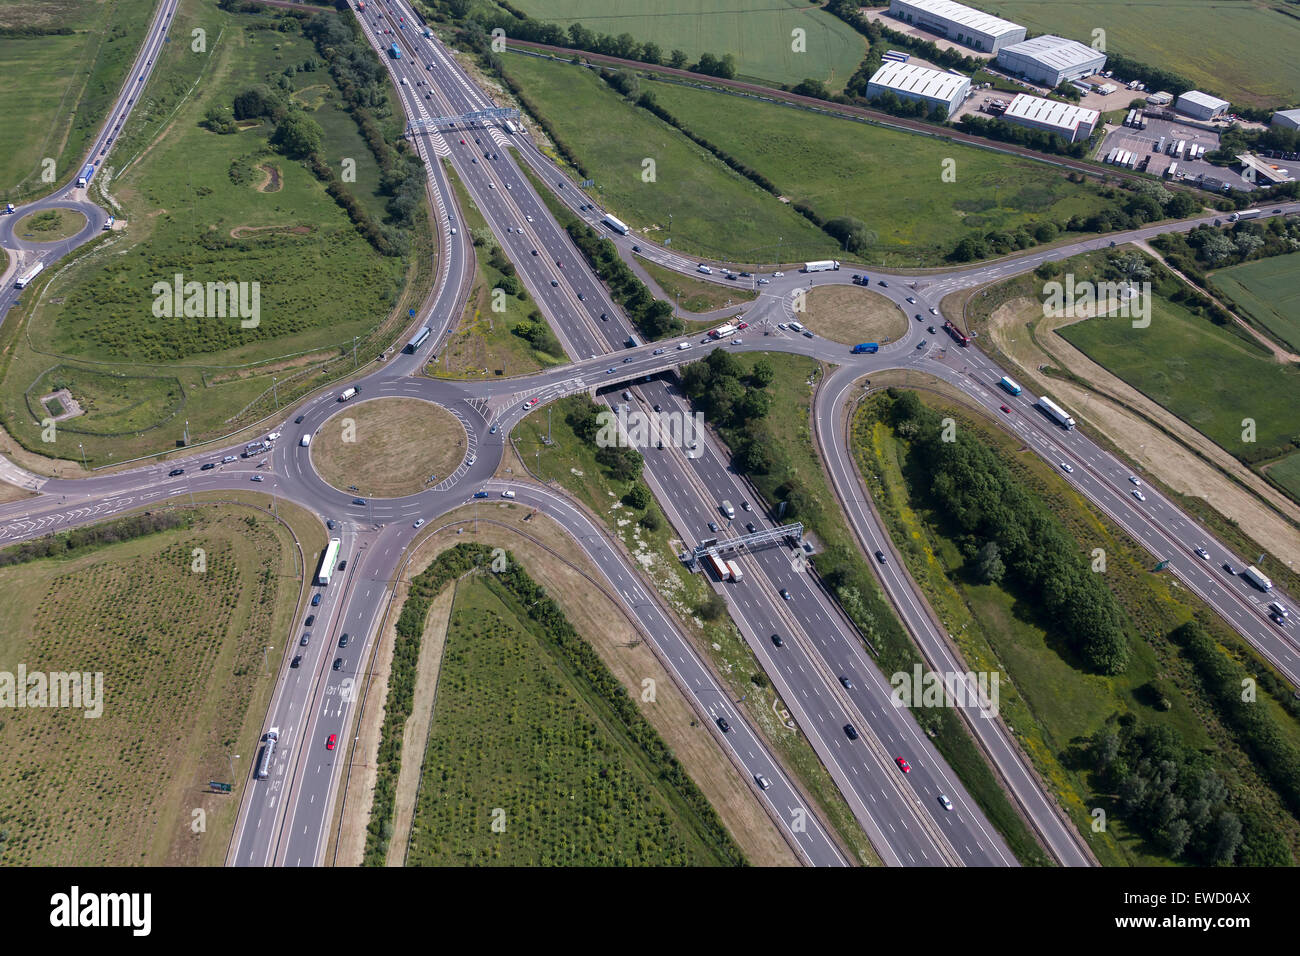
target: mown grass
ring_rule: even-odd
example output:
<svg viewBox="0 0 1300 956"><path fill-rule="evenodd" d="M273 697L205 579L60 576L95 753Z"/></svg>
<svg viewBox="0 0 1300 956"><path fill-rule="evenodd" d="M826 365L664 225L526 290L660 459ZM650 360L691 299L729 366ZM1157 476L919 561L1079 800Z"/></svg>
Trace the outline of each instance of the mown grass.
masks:
<svg viewBox="0 0 1300 956"><path fill-rule="evenodd" d="M736 280L735 287L727 287L698 280L665 268L645 259L638 258L638 263L655 281L663 291L682 310L695 313L708 312L752 301L758 296L748 285L752 280L746 279Z"/></svg>
<svg viewBox="0 0 1300 956"><path fill-rule="evenodd" d="M726 865L729 859L697 828L679 798L586 677L561 654L542 628L519 610L517 598L490 578L474 575L458 584L440 670L434 712L406 865L706 865Z"/></svg>
<svg viewBox="0 0 1300 956"><path fill-rule="evenodd" d="M600 203L636 230L659 241L671 237L673 249L688 255L715 256L738 262L774 261L779 247L787 258L823 258L835 252L837 244L805 219L653 115L628 103L589 70L561 62L521 54L506 56L503 69L543 114L545 122L577 156L595 179L594 191ZM652 169L644 161L653 160L653 182L642 178Z"/></svg>
<svg viewBox="0 0 1300 956"><path fill-rule="evenodd" d="M1300 252L1245 263L1213 273L1211 282L1214 287L1227 295L1235 306L1248 317L1289 346L1292 350L1300 353Z"/></svg>
<svg viewBox="0 0 1300 956"><path fill-rule="evenodd" d="M5 117L5 147L0 152L0 200L17 201L25 196L50 190L54 184L43 181L44 159L54 159L55 182L68 182L127 77L127 71L138 51L155 5L153 0L116 0L104 3L81 3L70 0L0 0L0 28L72 28L71 35L0 36L0 116Z"/></svg>
<svg viewBox="0 0 1300 956"><path fill-rule="evenodd" d="M1012 229L1041 220L1064 223L1075 215L1086 217L1105 204L1093 184L1071 184L1065 171L1017 157L761 101L665 82L643 82L642 88L681 123L770 180L791 203L805 203L826 221L846 216L860 220L877 236L874 246L856 258L897 268L939 264L963 236ZM785 261L805 258L786 245Z"/></svg>
<svg viewBox="0 0 1300 956"><path fill-rule="evenodd" d="M1263 350L1225 328L1196 317L1179 305L1154 294L1150 327L1134 329L1132 319L1117 316L1088 319L1059 329L1058 333L1092 359L1237 456L1251 461L1259 457L1258 450L1287 445L1300 431L1295 409L1300 406L1300 368L1275 363Z"/></svg>
<svg viewBox="0 0 1300 956"><path fill-rule="evenodd" d="M7 865L220 865L233 825L235 811L282 651L271 654L271 671L263 670L263 648L282 646L299 598L298 555L285 529L253 508L228 505L192 511L192 524L130 541L80 550L73 557L42 559L0 570L0 666L5 670L103 672L103 716L85 720L81 711L6 709L0 721L0 773L8 783L0 792L0 860ZM235 795L207 794L209 780L234 782ZM191 830L193 808L206 812L206 831L197 834ZM240 755L232 781L231 758ZM201 556L205 570L193 570Z"/></svg>
<svg viewBox="0 0 1300 956"><path fill-rule="evenodd" d="M594 32L615 35L630 33L638 42L655 42L662 48L665 62L673 49L681 49L693 63L704 53L734 54L738 76L794 85L806 78L821 79L831 90L841 90L866 53L866 41L844 22L815 6L796 0L783 0L762 4L737 4L722 0L645 0L628 9L613 7L598 0L520 0L514 5L533 18L558 24L566 30L575 22ZM806 45L803 51L795 52L792 31L804 30Z"/></svg>
<svg viewBox="0 0 1300 956"><path fill-rule="evenodd" d="M1179 625L1197 616L1236 655L1249 654L1237 638L1195 598L1168 577L1150 573L1151 558L1095 510L1047 463L1021 449L1021 442L948 400L922 393L923 400L996 449L1018 479L1047 500L1084 551L1103 550L1107 584L1119 599L1136 639L1127 671L1115 678L1082 672L1065 653L1050 621L1041 620L1032 601L1014 595L1002 586L976 583L933 505L928 478L909 466L908 447L879 416L880 398L866 400L860 407L853 424L855 454L875 503L908 569L972 668L1001 673L1000 706L1003 718L1103 865L1148 865L1167 861L1112 814L1104 831L1093 831L1091 810L1109 797L1094 792L1089 771L1080 764L1074 749L1114 714L1137 716L1143 723L1168 726L1188 745L1210 754L1219 773L1284 834L1294 850L1300 843L1300 828L1216 713L1202 700L1195 671L1166 636ZM1300 739L1300 727L1269 699L1270 706L1290 739Z"/></svg>

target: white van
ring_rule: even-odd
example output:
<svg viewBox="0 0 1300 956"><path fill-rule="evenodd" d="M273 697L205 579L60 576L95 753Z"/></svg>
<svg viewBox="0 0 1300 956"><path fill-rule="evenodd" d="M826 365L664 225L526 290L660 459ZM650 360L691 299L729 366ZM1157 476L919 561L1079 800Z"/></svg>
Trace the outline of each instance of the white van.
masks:
<svg viewBox="0 0 1300 956"><path fill-rule="evenodd" d="M798 321L791 320L788 324L790 328L798 332L803 332L803 327Z"/></svg>
<svg viewBox="0 0 1300 956"><path fill-rule="evenodd" d="M706 265L700 263L697 267L697 271L703 274L712 274L712 269Z"/></svg>
<svg viewBox="0 0 1300 956"><path fill-rule="evenodd" d="M300 447L308 447L310 442L311 436L310 434L305 434L301 436L300 443Z"/></svg>
<svg viewBox="0 0 1300 956"><path fill-rule="evenodd" d="M1279 602L1273 601L1268 604L1269 611L1279 616L1284 618L1289 615L1289 609L1287 608Z"/></svg>
<svg viewBox="0 0 1300 956"><path fill-rule="evenodd" d="M501 493L502 498L512 499L516 497L515 491L511 490L506 490Z"/></svg>

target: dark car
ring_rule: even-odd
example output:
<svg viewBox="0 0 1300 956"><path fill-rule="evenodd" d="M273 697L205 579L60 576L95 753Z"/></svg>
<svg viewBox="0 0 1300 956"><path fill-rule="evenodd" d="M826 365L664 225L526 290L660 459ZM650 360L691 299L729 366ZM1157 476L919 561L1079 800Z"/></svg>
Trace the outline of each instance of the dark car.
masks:
<svg viewBox="0 0 1300 956"><path fill-rule="evenodd" d="M345 661L340 657L334 660L333 665L333 669L337 671L341 669Z"/></svg>
<svg viewBox="0 0 1300 956"><path fill-rule="evenodd" d="M345 648L348 646L350 639L349 634L343 633L339 640L338 646L341 648Z"/></svg>
<svg viewBox="0 0 1300 956"><path fill-rule="evenodd" d="M200 471L212 470L216 467L215 463L210 462L202 465Z"/></svg>
<svg viewBox="0 0 1300 956"><path fill-rule="evenodd" d="M756 527L753 522L747 522L745 527L746 527L747 532L751 533L751 534L756 532Z"/></svg>
<svg viewBox="0 0 1300 956"><path fill-rule="evenodd" d="M336 526L336 522L332 519L327 519L327 528L330 530L334 530Z"/></svg>
<svg viewBox="0 0 1300 956"><path fill-rule="evenodd" d="M295 424L300 424L305 420L305 415L299 415L294 420Z"/></svg>
<svg viewBox="0 0 1300 956"><path fill-rule="evenodd" d="M170 470L169 474L170 477L178 476L184 474L184 468L178 468Z"/></svg>
<svg viewBox="0 0 1300 956"><path fill-rule="evenodd" d="M857 740L859 736L858 733L852 724L846 724L843 729L849 740Z"/></svg>
<svg viewBox="0 0 1300 956"><path fill-rule="evenodd" d="M341 572L345 570L347 565L347 560L345 559L339 562L338 566L338 570Z"/></svg>
<svg viewBox="0 0 1300 956"><path fill-rule="evenodd" d="M724 733L729 732L730 728L729 722L723 717L719 716L716 720L718 726Z"/></svg>
<svg viewBox="0 0 1300 956"><path fill-rule="evenodd" d="M357 497L352 500L352 504L360 506L365 506L367 501L363 498Z"/></svg>
<svg viewBox="0 0 1300 956"><path fill-rule="evenodd" d="M719 527L716 522L710 521L708 525L710 531L716 533L719 531Z"/></svg>
<svg viewBox="0 0 1300 956"><path fill-rule="evenodd" d="M776 647L780 647L784 646L784 642L780 635L774 633L771 638L772 642Z"/></svg>
<svg viewBox="0 0 1300 956"><path fill-rule="evenodd" d="M873 553L878 562L882 564L886 563L886 556L882 550L877 550Z"/></svg>
<svg viewBox="0 0 1300 956"><path fill-rule="evenodd" d="M854 689L854 685L851 679L845 675L841 675L839 679L843 686L847 689Z"/></svg>
<svg viewBox="0 0 1300 956"><path fill-rule="evenodd" d="M624 365L625 364L632 362L634 357L632 356L627 356L623 361Z"/></svg>
<svg viewBox="0 0 1300 956"><path fill-rule="evenodd" d="M787 601L792 601L792 596L788 589L782 588L780 591L782 598Z"/></svg>
<svg viewBox="0 0 1300 956"><path fill-rule="evenodd" d="M315 615L310 613L304 622L304 626L311 627L314 623Z"/></svg>
<svg viewBox="0 0 1300 956"><path fill-rule="evenodd" d="M558 283L556 280L552 279L549 284L553 287L558 287Z"/></svg>
<svg viewBox="0 0 1300 956"><path fill-rule="evenodd" d="M297 655L292 659L291 666L293 668L299 667L301 660L301 655Z"/></svg>
<svg viewBox="0 0 1300 956"><path fill-rule="evenodd" d="M639 245L634 244L632 248L634 252L638 252L639 253L641 251Z"/></svg>
<svg viewBox="0 0 1300 956"><path fill-rule="evenodd" d="M1235 576L1236 572L1234 566L1230 563L1226 562L1222 566L1224 571Z"/></svg>
<svg viewBox="0 0 1300 956"><path fill-rule="evenodd" d="M321 600L321 595L322 594L318 593L312 596L311 606L315 607L319 605Z"/></svg>

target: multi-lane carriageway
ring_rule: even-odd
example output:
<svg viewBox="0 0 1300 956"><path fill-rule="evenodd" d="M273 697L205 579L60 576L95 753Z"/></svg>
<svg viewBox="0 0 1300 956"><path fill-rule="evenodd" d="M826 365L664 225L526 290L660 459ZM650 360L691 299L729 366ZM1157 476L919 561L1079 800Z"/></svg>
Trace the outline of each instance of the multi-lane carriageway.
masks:
<svg viewBox="0 0 1300 956"><path fill-rule="evenodd" d="M283 444L271 455L271 491L349 521L347 550L354 556L325 635L331 643L341 630L365 635L357 660L368 648L377 608L413 534L406 519L415 514L435 516L462 502L492 474L510 428L523 414L508 392L556 395L617 382L631 384L636 401L680 408L680 398L666 382L635 380L676 364L675 355L655 356L650 346L632 351L633 362L606 378L604 354L617 349L628 330L625 321L516 167L508 142L572 208L584 200L525 138L508 139L493 129L472 132L490 138L497 161L473 163L469 136L430 133L415 142L428 165L437 221L447 237L450 191L436 156L448 156L520 269L522 278L555 325L570 355L593 357L529 379L467 390L410 376L428 356L401 356L363 380L366 395L419 394L456 409L481 447L478 463L424 496L349 510L345 496L315 479L307 452ZM781 551L749 557L745 583L726 589L743 632L886 860L899 863L1007 863L1009 854L905 713L882 705L888 693L839 611ZM328 656L321 641L312 660L314 680L282 682L268 724L294 730L277 759L278 778L244 808L231 862L313 863L319 860L338 768L316 752L325 726L346 728L352 712L341 683L351 676L315 670ZM863 546L886 544L848 464L839 415L849 385L864 374L888 367L915 367L948 378L985 406L998 397L987 389L1002 373L978 353L912 349L912 334L873 357L846 360L841 348L772 331L796 286L846 280L835 273L773 281L747 315L771 333L739 348L788 350L841 365L819 392L815 425L837 489ZM658 622L645 608L655 603L621 553L564 500L515 482L521 501L552 513L607 568L614 589L633 607L640 623L702 713L727 717L734 730L721 737L737 764L775 784L761 796L809 863L845 862L818 824L800 836L788 825L792 811L808 805L731 706L665 614ZM44 526L91 520L150 496L224 487L248 477L231 468L167 482L156 468L78 482L46 482L45 495L67 495L72 504L5 506L0 513L21 518L0 527L0 537L15 539L40 533ZM741 478L729 472L719 450L708 441L698 459L673 451L647 457L647 477L677 530L688 540L701 538L718 499L752 500ZM1159 547L1162 522L1150 522L1114 485L1125 469L1076 432L1061 433L1027 410L1013 422L1039 453L1089 461L1092 467L1073 473L1085 492L1149 547ZM410 117L453 114L491 105L440 45L400 30L405 60L389 61ZM1058 860L1086 863L1071 827L1062 821L1013 746L991 755L1016 799ZM934 667L950 669L941 637L896 561L880 569L885 586ZM443 244L433 309L419 320L443 335L457 308L469 252L463 232ZM975 284L1103 243L1095 241L925 280L927 305L947 289ZM1244 633L1260 619L1247 596L1210 579L1202 593ZM887 759L896 747L916 745L906 788ZM330 395L308 401L303 429L316 429L332 411ZM986 747L1006 735L999 721L971 721ZM1294 680L1295 652L1283 634L1273 659ZM929 800L938 793L950 795L957 807L950 815ZM1197 530L1169 508L1173 533ZM893 276L890 298L903 299L906 279ZM363 19L378 50L392 42ZM849 742L839 722L849 720L864 734ZM1206 567L1170 565L1186 579ZM772 632L789 636L781 650L769 641ZM667 253L637 239L651 257ZM634 237L615 238L625 255ZM1086 479L1104 474L1112 480L1091 486ZM793 595L789 603L775 596L782 586ZM483 433L492 417L500 432ZM602 213L581 211L590 223Z"/></svg>

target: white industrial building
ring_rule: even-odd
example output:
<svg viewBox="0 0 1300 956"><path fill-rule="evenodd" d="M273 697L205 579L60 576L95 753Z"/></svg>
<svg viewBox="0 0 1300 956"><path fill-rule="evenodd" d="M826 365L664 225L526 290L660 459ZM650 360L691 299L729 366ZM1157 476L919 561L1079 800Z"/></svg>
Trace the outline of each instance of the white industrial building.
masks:
<svg viewBox="0 0 1300 956"><path fill-rule="evenodd" d="M1054 88L1065 82L1096 74L1102 70L1106 62L1105 54L1076 41L1052 35L1045 35L1003 47L998 53L997 64L1009 73L1026 77L1030 81Z"/></svg>
<svg viewBox="0 0 1300 956"><path fill-rule="evenodd" d="M1024 40L1027 28L949 0L891 0L889 11L892 16L904 22L984 53L995 53L1004 46Z"/></svg>
<svg viewBox="0 0 1300 956"><path fill-rule="evenodd" d="M1196 119L1209 120L1224 113L1230 106L1229 102L1199 91L1194 90L1185 92L1178 97L1175 107L1179 112Z"/></svg>
<svg viewBox="0 0 1300 956"><path fill-rule="evenodd" d="M1087 139L1094 132L1100 117L1099 112L1067 103L1045 99L1027 94L1018 94L1000 117L1005 120L1025 127L1043 130L1060 135L1073 142Z"/></svg>
<svg viewBox="0 0 1300 956"><path fill-rule="evenodd" d="M933 106L942 105L946 108L949 116L953 116L970 93L970 80L966 76L895 61L885 61L869 80L867 95L869 99L890 91L901 99L923 101Z"/></svg>
<svg viewBox="0 0 1300 956"><path fill-rule="evenodd" d="M1275 112L1271 119L1271 126L1287 129L1300 129L1300 109L1289 109Z"/></svg>

